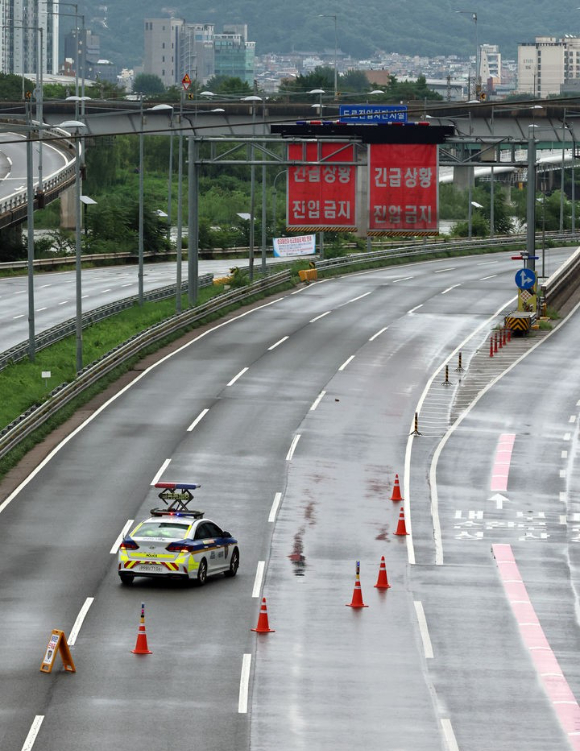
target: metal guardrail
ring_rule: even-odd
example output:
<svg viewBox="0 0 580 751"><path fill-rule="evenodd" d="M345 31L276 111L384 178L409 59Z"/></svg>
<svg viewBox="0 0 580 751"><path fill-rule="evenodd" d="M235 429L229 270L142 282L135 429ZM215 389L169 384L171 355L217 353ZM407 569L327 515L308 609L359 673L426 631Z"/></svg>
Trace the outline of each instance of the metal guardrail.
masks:
<svg viewBox="0 0 580 751"><path fill-rule="evenodd" d="M138 296L136 295L113 302L86 312L82 317L82 327L85 328L91 324L105 319L121 311L132 307L138 300ZM40 350L74 333L76 329L76 318L72 318L42 332L35 337L35 350ZM24 359L28 354L29 346L28 339L5 351L0 353L0 370L4 369L8 364ZM144 296L145 301L153 301L166 299L172 297L176 294L176 285L170 285L147 292ZM211 286L213 282L213 274L207 274L199 277L199 287ZM187 292L188 282L183 282L181 288L183 293Z"/></svg>
<svg viewBox="0 0 580 751"><path fill-rule="evenodd" d="M48 400L39 406L32 407L0 432L0 459L49 419L53 415L87 388L121 364L138 354L147 347L213 313L221 311L235 303L247 301L255 294L278 287L291 279L290 271L286 270L263 278L242 289L224 293L204 304L174 316L133 337L81 371L73 382L59 386L50 393Z"/></svg>

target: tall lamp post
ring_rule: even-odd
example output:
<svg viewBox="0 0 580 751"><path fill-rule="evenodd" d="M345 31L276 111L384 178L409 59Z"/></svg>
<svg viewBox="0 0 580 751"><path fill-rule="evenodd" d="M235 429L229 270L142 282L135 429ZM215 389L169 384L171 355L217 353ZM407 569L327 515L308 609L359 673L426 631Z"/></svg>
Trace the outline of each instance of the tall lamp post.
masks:
<svg viewBox="0 0 580 751"><path fill-rule="evenodd" d="M83 366L82 327L82 294L81 231L82 227L81 210L81 188L80 165L80 130L87 126L78 120L64 121L58 126L74 133L75 153L75 266L76 288L76 369L77 373L81 371Z"/></svg>
<svg viewBox="0 0 580 751"><path fill-rule="evenodd" d="M479 51L477 17L477 12L466 10L457 10L456 13L470 15L475 24L475 39L476 47L475 66L474 99L478 99L481 87L479 65Z"/></svg>
<svg viewBox="0 0 580 751"><path fill-rule="evenodd" d="M334 21L335 38L334 55L334 99L337 100L338 90L338 83L337 60L338 39L337 32L337 14L319 14L318 17L325 18L332 18Z"/></svg>
<svg viewBox="0 0 580 751"><path fill-rule="evenodd" d="M255 155L253 143L250 150L251 172L250 199L250 216L249 239L249 275L250 281L253 281L254 265L254 228L255 198L255 166L254 161ZM256 106L257 102L262 101L261 97L251 95L242 99L252 104L252 138L255 138L256 110Z"/></svg>

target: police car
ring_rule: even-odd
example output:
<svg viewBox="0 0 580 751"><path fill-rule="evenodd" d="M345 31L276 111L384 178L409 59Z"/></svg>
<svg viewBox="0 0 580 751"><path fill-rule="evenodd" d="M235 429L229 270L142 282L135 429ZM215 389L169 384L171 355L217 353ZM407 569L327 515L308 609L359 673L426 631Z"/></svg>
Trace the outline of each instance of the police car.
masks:
<svg viewBox="0 0 580 751"><path fill-rule="evenodd" d="M239 566L239 549L237 540L211 520L204 518L204 512L189 509L188 504L194 498L190 491L201 486L194 483L159 482L155 487L161 489L159 496L167 507L151 509L151 517L137 524L121 542L118 554L118 573L122 584L131 585L135 577L172 578L193 582L200 586L204 585L208 576L221 573L228 577L235 577Z"/></svg>

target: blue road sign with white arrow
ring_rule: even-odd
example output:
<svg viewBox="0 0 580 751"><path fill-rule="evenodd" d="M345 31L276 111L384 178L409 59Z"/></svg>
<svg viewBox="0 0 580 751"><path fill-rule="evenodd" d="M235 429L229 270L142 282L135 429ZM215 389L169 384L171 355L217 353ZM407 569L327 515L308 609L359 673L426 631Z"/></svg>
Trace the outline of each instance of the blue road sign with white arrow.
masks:
<svg viewBox="0 0 580 751"><path fill-rule="evenodd" d="M517 271L515 275L515 281L518 288L522 290L528 290L533 288L536 282L536 275L534 271L530 269L522 268Z"/></svg>

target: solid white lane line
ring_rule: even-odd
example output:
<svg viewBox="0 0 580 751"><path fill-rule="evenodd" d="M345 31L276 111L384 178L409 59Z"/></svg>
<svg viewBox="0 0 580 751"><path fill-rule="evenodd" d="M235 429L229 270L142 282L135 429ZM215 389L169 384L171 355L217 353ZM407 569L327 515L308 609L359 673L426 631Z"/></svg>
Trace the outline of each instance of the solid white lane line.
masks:
<svg viewBox="0 0 580 751"><path fill-rule="evenodd" d="M326 312L310 320L309 322L312 323L317 321L331 313L331 311L326 311Z"/></svg>
<svg viewBox="0 0 580 751"><path fill-rule="evenodd" d="M117 538L113 546L110 551L110 554L117 554L120 545L122 541L128 532L130 528L134 521L135 520L129 519L124 526L121 532Z"/></svg>
<svg viewBox="0 0 580 751"><path fill-rule="evenodd" d="M271 509L268 520L268 522L274 522L276 518L277 511L281 500L282 494L281 492L277 492L274 497L273 503Z"/></svg>
<svg viewBox="0 0 580 751"><path fill-rule="evenodd" d="M232 386L243 374L247 372L249 368L245 367L233 378L225 385L228 386Z"/></svg>
<svg viewBox="0 0 580 751"><path fill-rule="evenodd" d="M172 460L170 458L165 460L161 467L153 479L150 486L154 486L159 480L159 479L162 475Z"/></svg>
<svg viewBox="0 0 580 751"><path fill-rule="evenodd" d="M456 426L461 423L468 411L467 409L448 430L443 438L437 446L431 462L429 477L431 489L431 513L433 525L433 536L435 547L435 565L443 565L443 550L436 472L437 463L440 455L449 437L454 431ZM408 559L412 566L415 562L415 557L412 534L412 521L410 513L411 507L411 488L410 481L411 451L414 439L413 432L413 425L412 423L405 453L404 476L404 486L406 490L406 494L404 503L406 527L409 534L406 539L407 543ZM493 315L482 322L464 339L430 377L422 393L415 410L419 414L433 382L447 363L473 338L483 329L487 327L501 312L506 306L505 302ZM492 384L501 378L499 374L492 382ZM517 298L513 297L506 304L512 303ZM474 402L479 401L479 395ZM490 389L488 384L486 390Z"/></svg>
<svg viewBox="0 0 580 751"><path fill-rule="evenodd" d="M498 275L496 274L492 274L494 275L487 276L480 279L480 281L487 280L493 278L494 278Z"/></svg>
<svg viewBox="0 0 580 751"><path fill-rule="evenodd" d="M289 338L289 336L285 336L268 348L268 351L270 351L274 349Z"/></svg>
<svg viewBox="0 0 580 751"><path fill-rule="evenodd" d="M446 718L441 718L441 724L448 751L459 751L459 747L456 740L451 724L450 720Z"/></svg>
<svg viewBox="0 0 580 751"><path fill-rule="evenodd" d="M208 407L201 412L187 429L187 432L191 432L209 411Z"/></svg>
<svg viewBox="0 0 580 751"><path fill-rule="evenodd" d="M420 632L423 644L425 656L428 659L433 658L434 656L428 629L423 606L421 601L414 601L414 604L419 625Z"/></svg>
<svg viewBox="0 0 580 751"><path fill-rule="evenodd" d="M458 287L462 285L458 283L459 284L455 284L441 292L441 294L445 294Z"/></svg>
<svg viewBox="0 0 580 751"><path fill-rule="evenodd" d="M311 406L309 411L313 411L316 409L320 402L323 398L325 396L326 392L324 389L318 396Z"/></svg>
<svg viewBox="0 0 580 751"><path fill-rule="evenodd" d="M451 267L447 268L435 271L434 273L438 274L439 273L443 273L448 271L455 270L456 267Z"/></svg>
<svg viewBox="0 0 580 751"><path fill-rule="evenodd" d="M79 613L67 640L69 646L74 646L80 630L90 607L94 601L94 597L87 597Z"/></svg>
<svg viewBox="0 0 580 751"><path fill-rule="evenodd" d="M384 327L368 339L370 340L368 341L373 341L385 331L389 328L388 327Z"/></svg>
<svg viewBox="0 0 580 751"><path fill-rule="evenodd" d="M45 715L36 715L28 734L26 739L22 747L22 751L30 751L32 748L43 721Z"/></svg>
<svg viewBox="0 0 580 751"><path fill-rule="evenodd" d="M258 561L254 584L252 592L252 597L256 598L260 596L261 589L265 566L265 561Z"/></svg>
<svg viewBox="0 0 580 751"><path fill-rule="evenodd" d="M294 453L299 440L300 440L301 434L296 434L298 435L295 435L292 441L290 448L286 457L286 460L290 462L293 457Z"/></svg>
<svg viewBox="0 0 580 751"><path fill-rule="evenodd" d="M341 371L343 371L347 366L355 357L356 356L352 355L340 366L338 370Z"/></svg>
<svg viewBox="0 0 580 751"><path fill-rule="evenodd" d="M413 314L415 311L424 306L422 305L424 304L420 304L409 310L407 313L409 315Z"/></svg>
<svg viewBox="0 0 580 751"><path fill-rule="evenodd" d="M559 474L560 478L564 479L565 477L566 479L567 474L566 470L562 469Z"/></svg>
<svg viewBox="0 0 580 751"><path fill-rule="evenodd" d="M368 292L356 297L349 300L344 304L348 304L359 300L371 294L372 292L372 290Z"/></svg>
<svg viewBox="0 0 580 751"><path fill-rule="evenodd" d="M249 685L250 672L252 655L246 652L243 656L239 694L238 713L247 713Z"/></svg>

